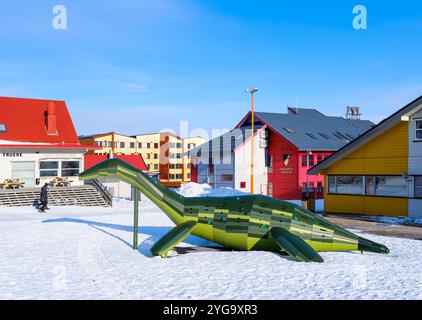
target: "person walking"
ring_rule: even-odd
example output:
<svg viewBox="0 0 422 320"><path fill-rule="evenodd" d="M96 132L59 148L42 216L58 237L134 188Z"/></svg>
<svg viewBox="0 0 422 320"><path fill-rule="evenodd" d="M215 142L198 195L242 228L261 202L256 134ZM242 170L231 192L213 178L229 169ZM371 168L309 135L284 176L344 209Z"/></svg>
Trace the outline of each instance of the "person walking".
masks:
<svg viewBox="0 0 422 320"><path fill-rule="evenodd" d="M48 185L46 182L45 185L41 188L40 199L41 204L40 209L41 212L45 212L45 210L49 210L48 206L47 208L48 202Z"/></svg>

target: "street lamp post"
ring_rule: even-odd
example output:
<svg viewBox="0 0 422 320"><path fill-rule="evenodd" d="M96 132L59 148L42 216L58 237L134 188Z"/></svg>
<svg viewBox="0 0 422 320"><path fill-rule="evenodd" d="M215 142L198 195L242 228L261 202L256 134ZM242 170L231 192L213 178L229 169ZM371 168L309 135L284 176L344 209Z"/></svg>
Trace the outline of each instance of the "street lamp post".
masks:
<svg viewBox="0 0 422 320"><path fill-rule="evenodd" d="M313 151L309 151L308 149L307 154L307 173L306 177L307 177L306 187L307 193L306 192L307 198L308 200L309 198L309 194L310 196L309 189L309 176L308 172L309 168L309 156L314 154L311 152Z"/></svg>
<svg viewBox="0 0 422 320"><path fill-rule="evenodd" d="M251 173L250 182L251 186L250 191L251 189L251 194L254 194L254 151L255 147L254 142L254 129L255 125L254 112L254 96L257 91L258 93L258 89L253 86L249 89L246 89L246 93L252 94L251 95Z"/></svg>

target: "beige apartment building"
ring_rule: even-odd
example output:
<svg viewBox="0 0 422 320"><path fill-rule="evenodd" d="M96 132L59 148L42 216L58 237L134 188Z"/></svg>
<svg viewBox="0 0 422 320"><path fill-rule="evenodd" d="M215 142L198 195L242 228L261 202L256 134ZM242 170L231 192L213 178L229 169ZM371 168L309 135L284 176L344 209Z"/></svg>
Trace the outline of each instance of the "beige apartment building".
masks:
<svg viewBox="0 0 422 320"><path fill-rule="evenodd" d="M169 187L178 187L182 184L190 182L191 166L189 157L184 153L206 142L202 137L182 138L174 134L168 132L160 133L142 134L133 136L128 136L112 132L108 133L79 137L81 144L86 145L90 145L101 146L103 149L91 151L90 154L101 154L111 156L116 155L141 155L149 171L159 173L159 179L162 184Z"/></svg>

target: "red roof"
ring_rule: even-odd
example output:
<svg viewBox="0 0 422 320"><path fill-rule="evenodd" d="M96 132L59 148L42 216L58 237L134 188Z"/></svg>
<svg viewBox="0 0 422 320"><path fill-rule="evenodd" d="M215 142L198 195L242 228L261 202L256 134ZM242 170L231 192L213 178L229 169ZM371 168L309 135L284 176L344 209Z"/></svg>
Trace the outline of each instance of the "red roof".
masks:
<svg viewBox="0 0 422 320"><path fill-rule="evenodd" d="M60 143L79 145L79 141L70 115L64 101L34 99L14 98L0 97L0 123L6 126L6 132L0 132L0 140L4 140L20 142ZM55 116L55 124L57 128L56 134L48 134L46 124L46 113L49 105L53 105Z"/></svg>
<svg viewBox="0 0 422 320"><path fill-rule="evenodd" d="M143 171L148 171L147 167L141 155L116 155L115 158L117 158ZM103 161L107 160L109 158L105 155L85 155L84 158L84 171Z"/></svg>

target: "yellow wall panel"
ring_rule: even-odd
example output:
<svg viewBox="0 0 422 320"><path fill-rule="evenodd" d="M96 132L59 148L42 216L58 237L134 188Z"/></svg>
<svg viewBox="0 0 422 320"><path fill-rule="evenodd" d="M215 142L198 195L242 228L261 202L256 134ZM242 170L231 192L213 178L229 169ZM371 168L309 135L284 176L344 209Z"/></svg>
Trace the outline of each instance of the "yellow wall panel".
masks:
<svg viewBox="0 0 422 320"><path fill-rule="evenodd" d="M365 214L372 215L377 215L400 216L408 216L408 200L403 198L397 198L375 197L364 197Z"/></svg>
<svg viewBox="0 0 422 320"><path fill-rule="evenodd" d="M326 174L335 174L340 173L344 175L351 174L355 175L356 174L363 174L365 166L364 165L364 160L363 158L359 158L351 159L347 158L340 161L336 163L327 170Z"/></svg>
<svg viewBox="0 0 422 320"><path fill-rule="evenodd" d="M333 195L325 194L325 212L334 213L362 214L365 213L364 204L364 198L366 197L360 196L336 195Z"/></svg>

